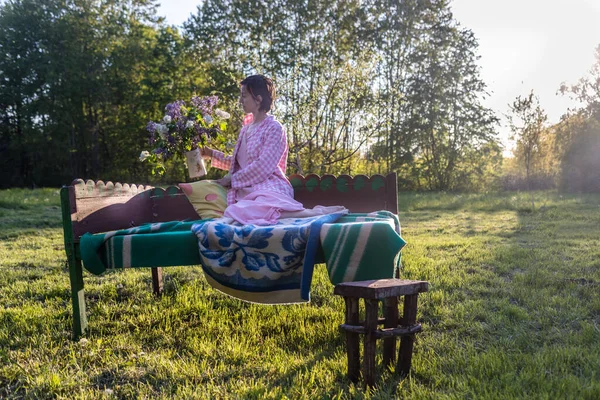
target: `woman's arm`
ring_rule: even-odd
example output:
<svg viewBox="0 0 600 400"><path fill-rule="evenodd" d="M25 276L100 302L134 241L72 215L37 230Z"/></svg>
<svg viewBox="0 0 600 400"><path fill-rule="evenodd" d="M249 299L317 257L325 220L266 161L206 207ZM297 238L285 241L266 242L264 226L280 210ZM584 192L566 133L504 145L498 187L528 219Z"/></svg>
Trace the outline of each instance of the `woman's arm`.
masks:
<svg viewBox="0 0 600 400"><path fill-rule="evenodd" d="M265 132L261 150L257 159L253 161L244 168L238 171L231 176L231 185L233 189L238 189L254 185L266 180L275 172L278 165L287 148L287 138L280 124L276 123L267 127Z"/></svg>
<svg viewBox="0 0 600 400"><path fill-rule="evenodd" d="M210 149L205 147L202 151L202 156L209 156L211 159L211 166L220 169L225 170L229 170L231 163L234 157L230 155L225 155L224 153L214 149Z"/></svg>

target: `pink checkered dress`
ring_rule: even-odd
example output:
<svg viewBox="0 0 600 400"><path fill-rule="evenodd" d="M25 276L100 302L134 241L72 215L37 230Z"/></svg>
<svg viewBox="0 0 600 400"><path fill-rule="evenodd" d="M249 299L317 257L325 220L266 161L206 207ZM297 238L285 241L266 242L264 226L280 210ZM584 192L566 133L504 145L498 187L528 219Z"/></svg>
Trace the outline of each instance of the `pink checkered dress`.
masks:
<svg viewBox="0 0 600 400"><path fill-rule="evenodd" d="M244 188L246 192L267 191L282 194L293 198L293 189L285 174L288 153L287 138L283 127L273 116L269 115L257 125L253 134L246 137L246 144L248 165L242 169L237 160L237 154L240 149L241 137L247 134L249 128L245 125L241 131L232 156L227 156L223 153L215 150L213 153L211 166L230 171L232 188L227 193L228 206L235 203L237 190Z"/></svg>

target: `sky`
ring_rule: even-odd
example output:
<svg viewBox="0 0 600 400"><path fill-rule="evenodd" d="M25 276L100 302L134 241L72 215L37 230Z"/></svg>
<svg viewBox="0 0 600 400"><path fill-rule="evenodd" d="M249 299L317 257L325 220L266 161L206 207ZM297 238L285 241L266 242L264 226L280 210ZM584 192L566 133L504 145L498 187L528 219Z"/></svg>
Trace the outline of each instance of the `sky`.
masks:
<svg viewBox="0 0 600 400"><path fill-rule="evenodd" d="M451 6L455 19L464 27L473 31L479 42L481 77L488 86L489 96L483 103L494 110L501 119L500 136L508 152L512 144L508 139L509 131L503 115L509 113L509 105L518 95L525 96L532 90L539 98L541 107L546 111L549 123L556 123L569 107L577 107L577 102L557 93L561 83L574 84L582 77L586 76L594 63L595 48L600 44L600 0L453 0ZM157 12L166 17L167 23L180 26L191 14L195 14L199 0L165 0Z"/></svg>
<svg viewBox="0 0 600 400"><path fill-rule="evenodd" d="M600 0L454 0L451 5L455 19L463 26L473 31L479 42L481 76L492 95L483 103L501 115L509 113L508 105L518 96L527 95L532 89L539 98L541 107L546 111L549 123L557 123L569 107L579 106L576 102L557 93L562 82L573 84L588 74L595 60L595 49L600 43ZM509 147L513 144L508 141L509 131L504 117L499 130L504 143Z"/></svg>

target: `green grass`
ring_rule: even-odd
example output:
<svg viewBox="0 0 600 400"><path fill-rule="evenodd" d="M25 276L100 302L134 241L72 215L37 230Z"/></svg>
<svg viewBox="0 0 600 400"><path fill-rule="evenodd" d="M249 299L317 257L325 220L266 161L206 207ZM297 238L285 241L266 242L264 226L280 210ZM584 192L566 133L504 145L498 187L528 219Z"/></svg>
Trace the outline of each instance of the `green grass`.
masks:
<svg viewBox="0 0 600 400"><path fill-rule="evenodd" d="M71 340L71 307L57 190L0 190L0 398L374 398L496 399L503 398L600 398L600 196L561 196L555 193L535 193L536 210L532 212L529 194L475 195L433 194L400 194L400 215L404 237L409 243L403 254L403 278L429 280L431 291L420 296L418 318L424 329L417 337L411 375L407 380L381 370L376 387L369 390L347 383L344 340L337 328L343 318L343 301L333 294L323 267L317 268L310 305L261 306L244 303L216 292L207 284L199 267L165 268L165 295L159 298L152 296L150 270L115 271L100 277L84 274L90 333L77 343Z"/></svg>

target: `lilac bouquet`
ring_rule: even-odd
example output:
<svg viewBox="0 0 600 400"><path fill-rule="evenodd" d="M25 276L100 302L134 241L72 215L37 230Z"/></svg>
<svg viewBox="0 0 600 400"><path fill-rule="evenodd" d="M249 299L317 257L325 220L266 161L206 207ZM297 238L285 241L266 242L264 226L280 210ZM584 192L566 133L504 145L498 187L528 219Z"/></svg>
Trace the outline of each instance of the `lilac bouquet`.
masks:
<svg viewBox="0 0 600 400"><path fill-rule="evenodd" d="M149 121L146 128L150 135L149 144L155 147L150 151L142 151L139 158L141 162L147 160L154 164L153 173L163 174L165 171L164 162L174 156L182 156L191 151L197 150L199 146L204 146L211 142L216 142L222 138L222 133L227 127L226 120L231 117L227 112L214 108L218 102L218 96L207 96L203 97L193 96L188 104L181 99L167 105L165 109L166 113L160 122Z"/></svg>

